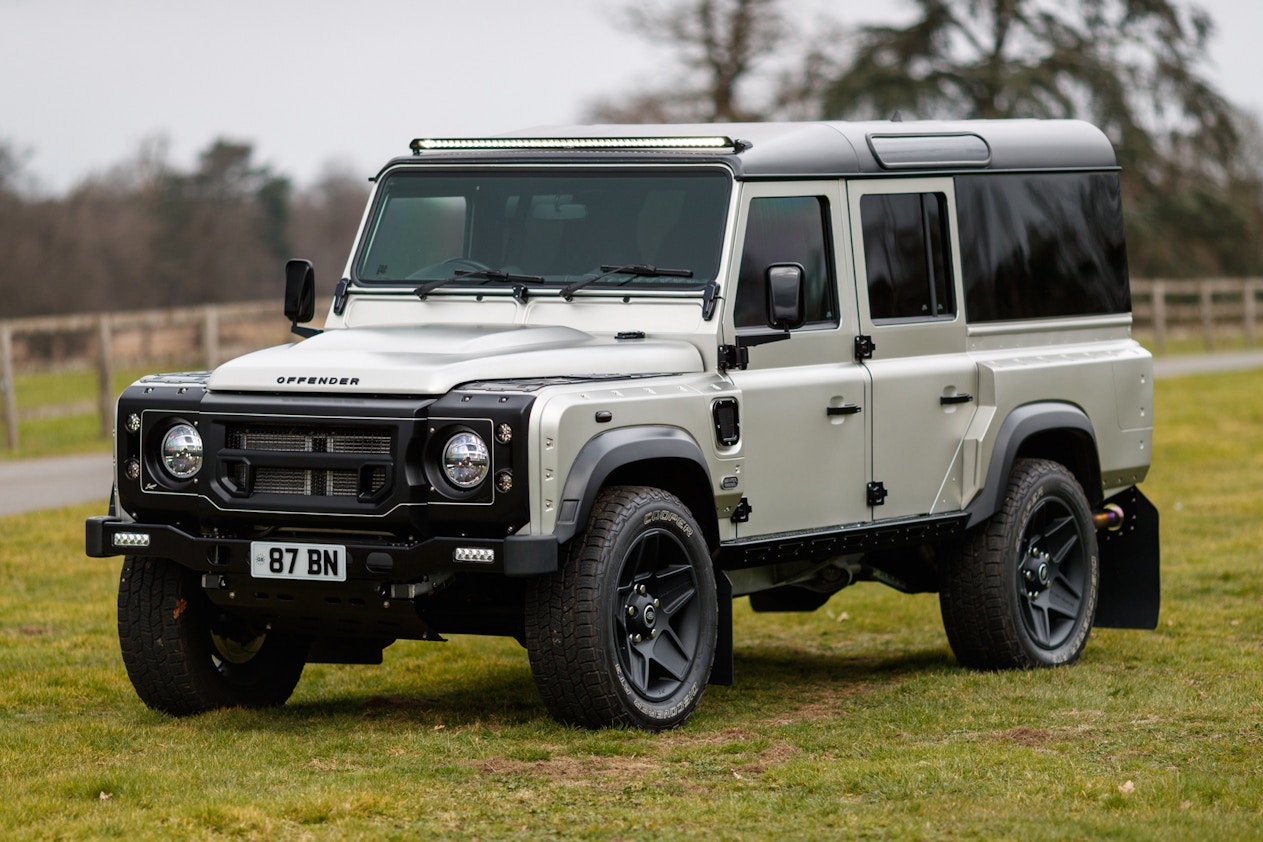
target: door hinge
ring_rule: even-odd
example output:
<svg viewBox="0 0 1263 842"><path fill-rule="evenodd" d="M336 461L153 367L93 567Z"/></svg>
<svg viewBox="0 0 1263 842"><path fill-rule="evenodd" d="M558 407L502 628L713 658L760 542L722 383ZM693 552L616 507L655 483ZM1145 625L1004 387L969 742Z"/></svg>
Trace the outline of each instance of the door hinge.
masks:
<svg viewBox="0 0 1263 842"><path fill-rule="evenodd" d="M742 497L731 515L731 521L734 523L743 523L748 522L750 513L752 512L752 507L746 498Z"/></svg>
<svg viewBox="0 0 1263 842"><path fill-rule="evenodd" d="M867 485L867 502L869 506L878 506L883 505L888 493L882 482L869 482Z"/></svg>
<svg viewBox="0 0 1263 842"><path fill-rule="evenodd" d="M854 354L856 361L861 361L872 358L876 347L871 336L862 334L858 334L855 338L854 345Z"/></svg>
<svg viewBox="0 0 1263 842"><path fill-rule="evenodd" d="M738 336L734 344L719 345L719 357L718 364L721 371L734 368L739 369L746 369L749 364L749 348L756 346L778 342L790 339L792 334L788 329L780 332Z"/></svg>
<svg viewBox="0 0 1263 842"><path fill-rule="evenodd" d="M742 370L748 367L749 359L749 352L747 346L736 344L719 345L718 366L721 371L736 369Z"/></svg>

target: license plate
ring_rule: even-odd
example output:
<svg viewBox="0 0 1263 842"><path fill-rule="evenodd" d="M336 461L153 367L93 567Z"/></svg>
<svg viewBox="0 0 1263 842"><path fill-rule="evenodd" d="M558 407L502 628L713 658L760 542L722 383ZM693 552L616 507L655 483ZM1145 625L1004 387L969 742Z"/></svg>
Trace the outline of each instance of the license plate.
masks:
<svg viewBox="0 0 1263 842"><path fill-rule="evenodd" d="M345 581L347 577L347 555L345 545L272 542L251 542L251 572L253 577L321 581Z"/></svg>

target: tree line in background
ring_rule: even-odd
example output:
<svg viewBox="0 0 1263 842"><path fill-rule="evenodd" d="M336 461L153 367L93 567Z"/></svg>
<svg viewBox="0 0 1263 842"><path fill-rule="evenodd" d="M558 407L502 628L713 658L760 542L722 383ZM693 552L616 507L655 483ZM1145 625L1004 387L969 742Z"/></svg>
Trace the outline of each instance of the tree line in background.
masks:
<svg viewBox="0 0 1263 842"><path fill-rule="evenodd" d="M132 160L83 181L59 197L38 197L23 189L20 160L12 148L0 142L0 315L6 318L48 314L167 307L282 297L284 260L300 255L313 260L330 289L342 267L368 192L366 180L331 170L306 189L295 190L289 179L256 162L251 144L217 140L201 153L194 169L187 173L168 165L163 141L147 141Z"/></svg>
<svg viewBox="0 0 1263 842"><path fill-rule="evenodd" d="M1263 134L1257 118L1231 104L1201 75L1213 22L1203 13L1176 0L903 0L909 23L846 28L834 21L816 22L805 35L794 25L791 0L643 0L625 9L627 28L676 60L682 73L664 72L663 87L648 86L592 105L585 119L604 122L715 122L799 119L945 118L1081 117L1103 128L1114 144L1122 170L1129 256L1134 276L1153 277L1263 276ZM278 297L283 260L297 255L313 259L327 292L341 268L367 193L365 181L335 170L301 191L284 176L255 161L251 145L218 140L202 153L193 172L181 172L168 164L162 142L147 142L132 160L81 183L59 198L40 198L23 190L20 156L0 139L0 316L169 306Z"/></svg>
<svg viewBox="0 0 1263 842"><path fill-rule="evenodd" d="M1115 146L1122 174L1130 264L1136 277L1263 276L1263 135L1257 118L1228 102L1202 75L1214 22L1199 8L1174 0L901 0L908 23L847 28L828 20L814 22L808 35L795 28L791 0L642 0L624 11L628 31L673 54L682 72L665 71L662 84L594 104L587 117L598 122L696 122L786 119L885 119L899 112L903 119L1018 118L1080 118L1100 126Z"/></svg>

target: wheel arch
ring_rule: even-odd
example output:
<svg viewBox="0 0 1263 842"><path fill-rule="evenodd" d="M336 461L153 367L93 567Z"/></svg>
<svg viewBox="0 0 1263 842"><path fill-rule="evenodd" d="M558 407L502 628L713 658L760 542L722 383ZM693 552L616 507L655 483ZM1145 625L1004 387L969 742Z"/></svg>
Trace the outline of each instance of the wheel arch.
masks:
<svg viewBox="0 0 1263 842"><path fill-rule="evenodd" d="M683 429L662 425L618 428L601 433L586 443L572 465L563 489L562 504L553 533L559 545L569 541L585 527L599 491L608 485L648 485L673 493L691 511L713 556L718 550L720 538L709 470L700 447ZM709 683L727 685L733 682L732 586L724 572L715 566L718 616L716 650Z"/></svg>
<svg viewBox="0 0 1263 842"><path fill-rule="evenodd" d="M1090 418L1076 405L1060 402L1038 402L1017 407L1006 417L997 435L984 486L967 508L970 515L968 526L972 527L998 511L1014 463L1021 458L1043 458L1063 464L1075 477L1092 507L1099 506L1103 498L1099 457L1097 452L1095 432Z"/></svg>
<svg viewBox="0 0 1263 842"><path fill-rule="evenodd" d="M719 536L708 466L701 450L695 440L682 429L663 425L620 428L601 433L585 444L572 464L563 488L558 516L553 533L559 544L567 541L583 530L601 488L611 485L644 485L656 487L674 494L692 511L712 552L718 546Z"/></svg>

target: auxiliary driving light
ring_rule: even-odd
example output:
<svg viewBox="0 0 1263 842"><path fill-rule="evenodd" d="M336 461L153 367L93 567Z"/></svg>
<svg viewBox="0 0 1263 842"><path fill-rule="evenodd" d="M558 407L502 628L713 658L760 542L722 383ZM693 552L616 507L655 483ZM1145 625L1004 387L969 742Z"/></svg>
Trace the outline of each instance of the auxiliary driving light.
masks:
<svg viewBox="0 0 1263 842"><path fill-rule="evenodd" d="M509 493L513 487L513 480L512 473L506 469L497 473L495 480L496 488L502 493Z"/></svg>

